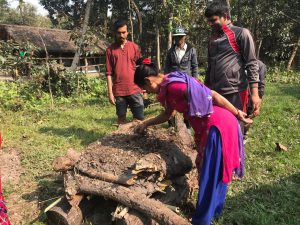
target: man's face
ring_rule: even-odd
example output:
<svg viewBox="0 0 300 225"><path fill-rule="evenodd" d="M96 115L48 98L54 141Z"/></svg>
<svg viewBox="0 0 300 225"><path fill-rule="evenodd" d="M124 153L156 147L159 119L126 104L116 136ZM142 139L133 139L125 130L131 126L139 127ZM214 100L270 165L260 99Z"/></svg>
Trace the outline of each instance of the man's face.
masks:
<svg viewBox="0 0 300 225"><path fill-rule="evenodd" d="M122 27L119 27L116 32L116 38L117 42L121 43L122 44L127 40L128 34L127 25L126 25Z"/></svg>
<svg viewBox="0 0 300 225"><path fill-rule="evenodd" d="M178 46L180 46L184 44L186 40L186 36L174 36L175 44Z"/></svg>
<svg viewBox="0 0 300 225"><path fill-rule="evenodd" d="M220 16L222 17L218 16L212 16L208 18L207 19L209 26L212 26L210 27L214 30L219 30L221 29L224 24L225 26L227 21L226 17Z"/></svg>

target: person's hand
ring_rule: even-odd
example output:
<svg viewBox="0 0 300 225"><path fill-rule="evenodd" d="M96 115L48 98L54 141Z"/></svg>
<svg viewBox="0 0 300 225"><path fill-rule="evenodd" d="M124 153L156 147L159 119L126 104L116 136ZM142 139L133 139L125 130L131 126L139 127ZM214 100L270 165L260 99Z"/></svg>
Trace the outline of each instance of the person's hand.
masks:
<svg viewBox="0 0 300 225"><path fill-rule="evenodd" d="M246 113L242 111L237 109L237 118L247 124L252 124L253 122L254 121L250 118L246 116L248 115Z"/></svg>
<svg viewBox="0 0 300 225"><path fill-rule="evenodd" d="M147 125L145 122L143 122L139 124L134 128L134 132L136 133L140 133L138 134L144 133L144 132L148 126Z"/></svg>
<svg viewBox="0 0 300 225"><path fill-rule="evenodd" d="M113 94L114 93L110 93L108 94L109 100L109 102L113 105L117 104L115 102L115 98Z"/></svg>
<svg viewBox="0 0 300 225"><path fill-rule="evenodd" d="M253 112L251 116L254 117L258 116L260 113L261 100L259 96L257 95L251 95L251 100L253 107Z"/></svg>

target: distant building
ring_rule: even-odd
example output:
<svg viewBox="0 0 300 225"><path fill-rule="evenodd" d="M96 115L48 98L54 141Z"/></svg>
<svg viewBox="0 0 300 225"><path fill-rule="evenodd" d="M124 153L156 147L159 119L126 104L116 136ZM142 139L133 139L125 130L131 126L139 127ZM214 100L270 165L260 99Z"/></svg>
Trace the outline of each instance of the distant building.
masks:
<svg viewBox="0 0 300 225"><path fill-rule="evenodd" d="M67 67L71 66L72 61L76 50L76 46L74 42L70 39L71 34L69 30L55 29L26 26L0 24L0 40L5 40L3 41L12 40L19 44L26 42L28 42L39 48L39 50L36 56L38 59L42 60L46 57L45 48L46 47L49 56L52 60L56 60L60 63ZM103 40L98 40L93 46L89 46L84 49L85 52L93 52L90 55L82 54L83 55L80 59L80 64L78 68L86 72L99 72L101 66L104 66L105 62L105 51L108 46L107 42Z"/></svg>

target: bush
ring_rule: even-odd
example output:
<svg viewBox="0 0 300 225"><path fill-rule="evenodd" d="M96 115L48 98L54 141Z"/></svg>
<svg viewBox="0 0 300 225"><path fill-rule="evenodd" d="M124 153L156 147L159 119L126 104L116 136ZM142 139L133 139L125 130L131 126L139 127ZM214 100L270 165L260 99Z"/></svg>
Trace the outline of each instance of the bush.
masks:
<svg viewBox="0 0 300 225"><path fill-rule="evenodd" d="M281 69L277 67L272 67L274 68L270 68L267 74L266 79L268 82L275 83L285 83L300 84L300 72L293 71L289 71Z"/></svg>
<svg viewBox="0 0 300 225"><path fill-rule="evenodd" d="M22 110L43 110L49 108L51 102L51 98L50 94L38 85L33 80L25 79L20 79L13 82L0 82L0 107L7 110L17 111ZM108 105L107 94L106 81L102 78L89 78L79 79L79 94L77 91L78 86L74 85L73 80L78 80L78 76L83 76L76 74L70 74L70 77L66 77L66 82L59 82L56 86L62 85L64 88L58 89L57 93L62 92L66 86L70 86L73 91L69 91L69 96L61 95L54 95L54 103L59 105L67 103L77 102L85 102L88 100L96 99L98 105Z"/></svg>

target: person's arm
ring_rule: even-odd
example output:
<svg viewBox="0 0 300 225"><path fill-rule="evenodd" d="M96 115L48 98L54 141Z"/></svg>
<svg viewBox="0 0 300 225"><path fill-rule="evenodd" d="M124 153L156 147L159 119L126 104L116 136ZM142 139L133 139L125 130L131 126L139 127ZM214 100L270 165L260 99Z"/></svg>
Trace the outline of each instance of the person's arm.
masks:
<svg viewBox="0 0 300 225"><path fill-rule="evenodd" d="M150 126L161 124L167 121L175 114L175 110L170 109L166 109L163 111L157 116L153 118L150 118L144 121L140 124L135 127L135 131L136 133L140 133L144 132L145 129Z"/></svg>
<svg viewBox="0 0 300 225"><path fill-rule="evenodd" d="M259 68L258 63L256 57L255 49L255 45L252 37L248 29L243 29L240 38L240 43L242 56L245 63L245 68L247 72L247 79L249 83L251 94L251 103L252 101L254 111L253 114L255 116L259 115L261 100L259 96L258 86L259 80Z"/></svg>
<svg viewBox="0 0 300 225"><path fill-rule="evenodd" d="M253 122L250 118L246 118L247 114L240 110L236 108L225 98L221 95L214 91L212 91L212 93L213 103L216 105L226 109L229 111L234 115L240 120L248 124L250 124Z"/></svg>
<svg viewBox="0 0 300 225"><path fill-rule="evenodd" d="M191 64L191 75L196 78L197 78L198 74L198 63L197 56L197 52L195 48L192 48Z"/></svg>
<svg viewBox="0 0 300 225"><path fill-rule="evenodd" d="M115 105L115 98L113 94L113 90L112 88L113 84L112 79L113 71L111 59L111 53L110 49L107 49L106 52L106 69L107 85L107 90L109 101L111 104Z"/></svg>

